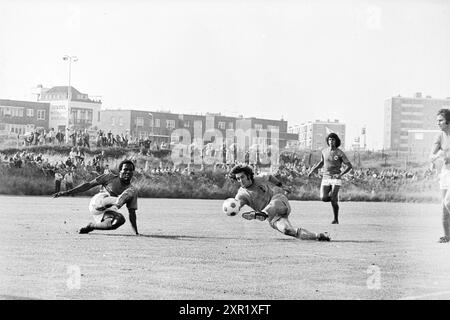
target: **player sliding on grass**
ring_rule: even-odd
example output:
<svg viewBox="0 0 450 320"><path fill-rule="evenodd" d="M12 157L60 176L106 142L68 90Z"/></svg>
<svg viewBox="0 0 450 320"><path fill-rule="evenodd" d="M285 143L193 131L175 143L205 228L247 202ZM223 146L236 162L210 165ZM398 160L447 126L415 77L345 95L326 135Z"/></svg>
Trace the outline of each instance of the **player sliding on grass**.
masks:
<svg viewBox="0 0 450 320"><path fill-rule="evenodd" d="M282 187L285 191L290 192L288 188L282 186L281 182L271 175L260 177L254 177L253 171L250 167L243 165L236 165L230 172L230 176L238 181L241 186L234 198L239 202L239 210L245 205L247 205L256 211L246 212L242 213L242 217L248 220L256 219L262 221L267 219L271 227L286 235L298 238L304 240L308 240L331 241L327 233L322 233L316 234L302 228L294 228L288 219L291 209L290 205L286 196L280 193L275 193L270 184Z"/></svg>
<svg viewBox="0 0 450 320"><path fill-rule="evenodd" d="M136 235L139 235L136 221L137 199L137 192L131 184L131 181L135 167L132 161L128 160L124 160L119 165L119 174L107 173L99 176L93 180L80 185L72 189L54 194L53 197L57 197L76 194L86 191L96 186L102 186L99 194L95 195L90 204L90 208L93 213L94 223L89 223L87 226L80 229L79 233L88 233L94 230L112 230L116 229L125 223L125 217L118 211L125 203L127 206L131 225ZM96 207L92 208L96 203L97 199L102 199L98 202L103 203L102 207Z"/></svg>
<svg viewBox="0 0 450 320"><path fill-rule="evenodd" d="M339 224L339 220L338 218L339 214L338 195L342 182L341 177L352 169L352 165L343 151L339 147L341 142L336 133L330 133L326 138L326 142L329 147L322 150L322 154L320 162L313 166L308 175L309 178L313 172L322 167L324 167L322 180L320 188L320 197L323 202L331 202L334 216L333 224ZM345 170L341 172L341 167L343 163L346 166Z"/></svg>

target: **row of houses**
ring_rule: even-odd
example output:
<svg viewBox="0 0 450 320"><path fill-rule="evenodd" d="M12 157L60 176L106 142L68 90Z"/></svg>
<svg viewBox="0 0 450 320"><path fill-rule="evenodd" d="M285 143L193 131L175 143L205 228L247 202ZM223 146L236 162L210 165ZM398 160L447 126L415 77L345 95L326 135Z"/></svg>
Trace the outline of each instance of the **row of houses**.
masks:
<svg viewBox="0 0 450 320"><path fill-rule="evenodd" d="M238 140L237 133L244 132L245 146L248 147L256 143L260 145L276 145L281 149L319 149L325 146L325 136L330 132L335 132L342 137L343 147L345 139L345 125L336 120L332 121L311 121L298 126L288 127L288 122L282 119L278 120L239 116L235 117L223 115L219 113L195 114L181 114L164 111L146 111L131 109L103 109L101 99L93 97L79 91L73 87L61 86L46 88L40 85L35 92L38 101L25 101L0 99L0 132L7 133L23 134L35 130L48 130L52 128L57 131L66 132L67 127L71 130L102 130L106 132L111 131L114 135L123 133L131 136L149 139L156 142L170 142L184 140L202 139L206 142L218 138Z"/></svg>

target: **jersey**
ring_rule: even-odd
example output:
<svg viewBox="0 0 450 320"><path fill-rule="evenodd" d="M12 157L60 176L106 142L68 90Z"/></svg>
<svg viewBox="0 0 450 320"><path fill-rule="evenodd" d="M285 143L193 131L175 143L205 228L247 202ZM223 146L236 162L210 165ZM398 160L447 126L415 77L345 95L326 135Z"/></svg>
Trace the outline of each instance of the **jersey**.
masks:
<svg viewBox="0 0 450 320"><path fill-rule="evenodd" d="M121 195L125 190L131 190L132 197L126 202L127 208L137 210L137 192L131 184L127 185L123 183L120 179L118 175L111 173L108 173L100 175L94 181L102 186L100 192L107 192L110 196L117 197Z"/></svg>
<svg viewBox="0 0 450 320"><path fill-rule="evenodd" d="M269 176L264 176L254 177L254 181L253 184L246 188L240 187L235 198L240 201L241 205L247 205L254 210L259 211L263 210L269 203L274 195L274 192L269 181Z"/></svg>
<svg viewBox="0 0 450 320"><path fill-rule="evenodd" d="M333 150L330 148L326 148L322 150L322 159L324 163L323 168L323 176L330 176L342 173L341 170L342 163L349 164L350 162L344 152L338 148Z"/></svg>
<svg viewBox="0 0 450 320"><path fill-rule="evenodd" d="M448 136L445 132L441 132L436 138L433 145L433 150L441 150L448 158L450 155L450 136ZM445 163L445 165L442 169L447 168L445 169L450 169L450 163Z"/></svg>

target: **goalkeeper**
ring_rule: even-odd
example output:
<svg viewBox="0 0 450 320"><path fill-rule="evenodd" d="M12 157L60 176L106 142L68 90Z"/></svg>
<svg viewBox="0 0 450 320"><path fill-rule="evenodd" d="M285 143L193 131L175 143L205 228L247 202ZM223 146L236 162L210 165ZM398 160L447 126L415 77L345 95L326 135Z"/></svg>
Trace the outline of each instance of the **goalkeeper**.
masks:
<svg viewBox="0 0 450 320"><path fill-rule="evenodd" d="M238 181L241 186L234 198L239 202L239 209L246 205L256 211L246 212L242 213L242 217L248 220L256 219L262 221L268 220L270 226L276 230L286 235L294 237L303 240L309 240L330 241L330 236L326 233L321 233L317 234L302 228L294 228L291 224L288 218L291 208L287 198L284 194L274 192L270 185L272 184L281 188L286 192L290 192L287 187L283 187L281 182L271 175L259 177L255 177L252 169L245 165L236 165L230 172L230 177Z"/></svg>

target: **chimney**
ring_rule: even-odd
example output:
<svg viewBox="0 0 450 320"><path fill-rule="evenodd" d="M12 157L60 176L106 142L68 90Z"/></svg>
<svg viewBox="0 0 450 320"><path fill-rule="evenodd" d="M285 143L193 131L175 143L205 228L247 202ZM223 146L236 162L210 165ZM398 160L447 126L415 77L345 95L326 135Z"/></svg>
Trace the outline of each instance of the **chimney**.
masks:
<svg viewBox="0 0 450 320"><path fill-rule="evenodd" d="M421 92L417 92L415 95L415 98L422 98L422 93Z"/></svg>

